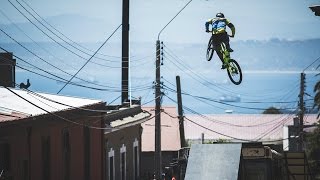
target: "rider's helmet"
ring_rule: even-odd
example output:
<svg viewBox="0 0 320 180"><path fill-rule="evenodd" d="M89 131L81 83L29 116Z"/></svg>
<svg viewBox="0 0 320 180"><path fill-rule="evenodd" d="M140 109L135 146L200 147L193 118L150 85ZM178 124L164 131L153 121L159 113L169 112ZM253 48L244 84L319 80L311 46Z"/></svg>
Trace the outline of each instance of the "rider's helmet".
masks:
<svg viewBox="0 0 320 180"><path fill-rule="evenodd" d="M220 12L216 14L216 17L223 18L225 17L223 13Z"/></svg>

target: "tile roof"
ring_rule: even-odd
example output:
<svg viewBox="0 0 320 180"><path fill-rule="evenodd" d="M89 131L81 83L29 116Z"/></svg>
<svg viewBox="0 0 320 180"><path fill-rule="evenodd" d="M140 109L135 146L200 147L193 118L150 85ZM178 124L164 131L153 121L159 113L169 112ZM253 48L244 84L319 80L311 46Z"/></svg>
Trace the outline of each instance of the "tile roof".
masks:
<svg viewBox="0 0 320 180"><path fill-rule="evenodd" d="M222 114L213 115L212 114L208 115L201 116L195 115L186 115L184 123L185 131L185 135L186 139L200 140L202 132L204 135L204 139L211 139L215 140L220 139L226 139L232 141L242 141L238 139L250 140L254 140L267 141L274 140L283 139L283 126L293 125L293 119L296 115L288 114ZM316 114L307 114L304 118L304 124L307 125L316 123L318 120ZM232 137L239 138L234 140ZM198 125L194 124L197 123Z"/></svg>
<svg viewBox="0 0 320 180"><path fill-rule="evenodd" d="M161 150L164 151L176 151L180 149L181 147L180 139L179 124L177 117L177 111L175 107L162 107L166 113L167 111L170 115L174 115L172 117L165 113L161 113ZM142 124L143 131L142 132L142 152L151 152L155 151L155 118L153 118L143 123ZM154 107L143 107L142 109L147 111L151 113L153 117L155 113L154 108Z"/></svg>
<svg viewBox="0 0 320 180"><path fill-rule="evenodd" d="M100 100L96 100L81 98L72 97L42 93L34 93L23 90L9 88L14 92L31 102L37 105L50 112L62 111L63 110L71 109L74 107L81 107L89 105L97 104L103 102ZM23 117L40 115L48 113L38 108L21 98L6 89L7 88L0 87L0 114L5 114L0 117L1 120L7 119L11 120L16 119L21 119L16 117L17 115L8 116L8 113L11 114L10 110L11 111ZM59 102L65 104L65 105L55 103L54 101ZM3 117L6 116L6 118Z"/></svg>

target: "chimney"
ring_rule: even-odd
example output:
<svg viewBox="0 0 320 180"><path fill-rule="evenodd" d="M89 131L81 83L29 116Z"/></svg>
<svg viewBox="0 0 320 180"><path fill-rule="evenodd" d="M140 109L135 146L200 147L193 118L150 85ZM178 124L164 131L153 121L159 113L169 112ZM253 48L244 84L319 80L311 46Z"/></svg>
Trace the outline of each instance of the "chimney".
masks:
<svg viewBox="0 0 320 180"><path fill-rule="evenodd" d="M16 61L17 60L13 59L13 54L8 52L9 53L0 53L0 86L13 87L15 87L15 69Z"/></svg>

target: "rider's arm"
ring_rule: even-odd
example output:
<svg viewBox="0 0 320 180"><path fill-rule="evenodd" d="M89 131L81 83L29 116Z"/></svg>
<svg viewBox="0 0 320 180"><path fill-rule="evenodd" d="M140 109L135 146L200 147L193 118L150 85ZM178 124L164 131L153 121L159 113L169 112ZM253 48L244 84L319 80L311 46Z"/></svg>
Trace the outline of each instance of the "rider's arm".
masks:
<svg viewBox="0 0 320 180"><path fill-rule="evenodd" d="M205 24L206 32L210 31L209 30L209 26L212 22L212 19L208 19L210 20L207 20Z"/></svg>
<svg viewBox="0 0 320 180"><path fill-rule="evenodd" d="M232 35L230 36L234 37L235 33L235 27L231 22L227 20L227 26L231 29Z"/></svg>

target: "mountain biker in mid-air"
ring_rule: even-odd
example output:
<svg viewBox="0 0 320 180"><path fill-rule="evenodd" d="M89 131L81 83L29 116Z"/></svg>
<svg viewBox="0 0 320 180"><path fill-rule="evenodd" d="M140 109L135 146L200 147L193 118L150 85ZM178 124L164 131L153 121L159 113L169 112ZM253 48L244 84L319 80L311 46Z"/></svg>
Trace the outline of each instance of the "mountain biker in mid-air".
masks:
<svg viewBox="0 0 320 180"><path fill-rule="evenodd" d="M230 47L229 41L229 36L226 31L226 26L227 26L231 29L232 33L232 34L230 37L234 37L235 33L235 28L233 24L227 19L225 17L223 13L217 13L215 18L209 19L205 24L206 32L210 32L209 29L209 25L211 24L212 26L212 39L214 43L215 46L221 44L219 43L224 42L226 45L226 47L229 52L233 52L233 51ZM221 69L225 69L227 65L223 64Z"/></svg>

